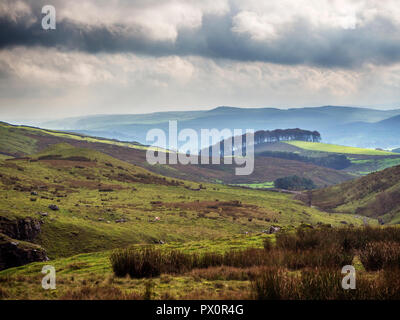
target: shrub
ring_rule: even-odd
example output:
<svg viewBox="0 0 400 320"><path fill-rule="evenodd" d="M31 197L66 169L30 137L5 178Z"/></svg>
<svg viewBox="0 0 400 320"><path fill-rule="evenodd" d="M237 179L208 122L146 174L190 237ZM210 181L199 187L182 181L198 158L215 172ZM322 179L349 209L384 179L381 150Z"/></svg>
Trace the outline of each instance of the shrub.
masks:
<svg viewBox="0 0 400 320"><path fill-rule="evenodd" d="M186 272L196 268L205 268L223 266L229 266L239 268L244 268L253 266L270 265L276 264L278 260L275 254L269 254L263 249L250 248L245 250L232 250L222 254L209 252L201 255L197 254L187 254L176 250L164 251L159 249L151 248L137 249L133 247L128 249L123 249L113 252L110 258L114 274L119 277L123 277L128 275L132 278L157 277L162 273L177 274Z"/></svg>
<svg viewBox="0 0 400 320"><path fill-rule="evenodd" d="M289 274L285 269L263 269L262 273L256 279L251 282L250 291L250 297L254 299L265 300L275 300L279 299L290 300L398 300L400 297L400 288L399 270L392 269L383 271L376 277L371 277L363 274L357 275L356 290L345 290L341 287L341 283L343 275L338 271L332 271L324 269L307 269L302 271L300 275Z"/></svg>
<svg viewBox="0 0 400 320"><path fill-rule="evenodd" d="M289 190L308 190L315 189L316 187L314 183L311 179L303 178L302 178L295 175L294 176L290 176L276 179L274 182L275 187L277 188Z"/></svg>
<svg viewBox="0 0 400 320"><path fill-rule="evenodd" d="M339 270L345 265L351 264L354 257L352 254L344 252L340 247L336 245L331 246L326 248L311 250L305 250L296 252L286 251L284 254L284 266L291 269L297 270L305 268L323 268Z"/></svg>
<svg viewBox="0 0 400 320"><path fill-rule="evenodd" d="M395 268L400 266L400 244L393 242L368 242L364 249L360 250L360 257L361 261L366 269L370 271L376 271L384 268L386 269Z"/></svg>
<svg viewBox="0 0 400 320"><path fill-rule="evenodd" d="M286 273L285 270L273 268L265 268L262 272L258 278L251 282L251 298L258 300L274 300L287 299L293 291L293 278L287 275L287 271Z"/></svg>
<svg viewBox="0 0 400 320"><path fill-rule="evenodd" d="M264 238L263 243L264 250L266 250L268 252L272 250L273 246L270 238Z"/></svg>
<svg viewBox="0 0 400 320"><path fill-rule="evenodd" d="M113 270L116 276L121 277L128 275L132 278L157 277L162 273L178 273L191 269L194 263L193 256L176 251L170 251L164 252L158 249L152 248L137 249L135 248L116 250L111 256L111 262Z"/></svg>

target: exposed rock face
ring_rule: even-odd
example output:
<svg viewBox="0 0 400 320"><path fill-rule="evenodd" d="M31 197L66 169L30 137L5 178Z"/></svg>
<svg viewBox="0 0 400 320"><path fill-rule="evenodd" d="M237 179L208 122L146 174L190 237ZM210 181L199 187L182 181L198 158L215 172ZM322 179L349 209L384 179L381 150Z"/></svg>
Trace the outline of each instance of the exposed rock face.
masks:
<svg viewBox="0 0 400 320"><path fill-rule="evenodd" d="M0 217L0 232L10 237L10 238L27 241L32 241L40 233L41 229L41 224L38 220L28 217L23 219L11 220L4 217Z"/></svg>
<svg viewBox="0 0 400 320"><path fill-rule="evenodd" d="M13 220L4 217L0 217L0 270L8 268L22 265L38 261L47 261L48 259L45 250L39 246L25 241L32 241L41 231L41 221L29 217Z"/></svg>
<svg viewBox="0 0 400 320"><path fill-rule="evenodd" d="M26 242L13 239L5 235L0 233L0 270L9 268L19 266L33 262L42 261L47 261L48 259L45 250L39 246Z"/></svg>

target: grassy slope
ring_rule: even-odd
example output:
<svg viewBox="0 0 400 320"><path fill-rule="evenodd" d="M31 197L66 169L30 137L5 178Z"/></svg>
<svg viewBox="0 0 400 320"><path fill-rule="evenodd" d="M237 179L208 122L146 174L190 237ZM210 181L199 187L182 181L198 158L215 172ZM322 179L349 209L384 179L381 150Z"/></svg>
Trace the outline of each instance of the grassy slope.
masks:
<svg viewBox="0 0 400 320"><path fill-rule="evenodd" d="M162 247L179 249L188 252L198 252L209 251L222 252L232 248L261 247L265 234L259 232L272 224L288 228L296 226L303 222L313 224L321 222L340 226L342 220L359 226L363 221L351 215L328 214L306 206L292 199L290 195L264 191L248 190L218 185L204 184L206 188L199 191L190 190L198 187L197 183L185 182L178 184L172 183L172 179L164 179L145 170L92 150L75 148L63 143L31 157L33 161L23 160L0 161L0 205L1 215L11 218L30 216L39 218L38 212L49 212L49 216L43 218L42 232L35 242L47 249L52 261L13 268L0 272L0 287L6 298L19 299L58 299L67 292L89 284L98 287L111 284L127 292L143 293L147 280L115 279L112 274L109 258L111 249L135 244L142 245L160 239L168 242ZM199 281L191 275L182 275L177 277L163 276L154 280L156 298L160 298L165 293L173 294L175 298L184 297L194 291L208 292L208 298L220 292L237 294L248 289L249 281ZM40 287L41 269L44 264L54 265L57 271L57 290L46 291ZM32 196L28 189L46 185L47 190L39 190L39 196ZM60 211L51 211L46 207L53 202L60 207ZM143 177L141 182L128 181L126 176ZM65 160L75 156L85 157L91 161ZM114 188L113 192L99 192L99 188ZM121 217L128 219L127 223L115 223ZM234 200L242 201L241 206L231 205ZM155 216L162 218L157 222L152 222ZM47 155L47 160L34 160ZM162 204L151 204L152 201L162 201ZM50 160L49 156L57 156L55 160ZM25 191L13 190L23 187Z"/></svg>
<svg viewBox="0 0 400 320"><path fill-rule="evenodd" d="M286 143L299 148L312 151L316 151L332 153L350 154L365 155L382 155L380 156L389 155L393 155L393 153L391 152L377 150L352 147L335 145L331 144L319 143L300 141L288 141L284 143Z"/></svg>
<svg viewBox="0 0 400 320"><path fill-rule="evenodd" d="M279 146L274 147L274 149L290 152L295 152L305 156L324 156L332 153L345 154L352 162L351 166L342 171L358 176L363 176L373 172L383 170L400 164L400 157L397 153L392 152L343 146L329 144L297 141L279 143ZM289 146L286 148L282 145Z"/></svg>
<svg viewBox="0 0 400 320"><path fill-rule="evenodd" d="M245 184L237 184L237 186L248 187L248 188L261 189L265 189L274 188L274 182L272 181L268 182L261 183Z"/></svg>
<svg viewBox="0 0 400 320"><path fill-rule="evenodd" d="M0 271L0 289L7 292L9 299L59 299L67 292L79 289L86 285L94 285L98 287L113 285L125 292L135 292L139 294L143 294L148 279L114 278L110 261L111 250L101 252L87 253L45 262L33 263L23 266ZM249 281L230 281L222 280L210 281L194 279L191 274L176 276L163 276L153 279L155 298L162 298L165 293L171 294L178 299L198 290L206 292L208 297L223 291L229 293L240 292L244 289L248 290ZM179 242L169 243L162 247L166 249L176 249L187 253L194 252L200 253L205 252L224 252L231 249L241 249L249 247L262 248L262 242L265 237L270 237L273 241L273 236L258 234L251 236L242 235L214 240L191 241L183 243ZM43 290L39 284L43 276L41 272L43 266L50 264L56 268L56 280L57 290Z"/></svg>
<svg viewBox="0 0 400 320"><path fill-rule="evenodd" d="M124 142L113 140L70 133L52 130L48 130L26 126L16 126L1 122L0 123L0 150L4 153L12 155L17 155L30 154L38 151L37 138L34 137L35 135L40 136L49 136L57 138L88 142L91 143L101 143L143 150L147 150L147 147L136 143Z"/></svg>
<svg viewBox="0 0 400 320"><path fill-rule="evenodd" d="M6 155L0 154L0 160L3 160L13 158L11 157Z"/></svg>
<svg viewBox="0 0 400 320"><path fill-rule="evenodd" d="M59 160L42 160L35 162L23 160L0 161L1 181L0 203L1 215L9 217L22 217L26 216L39 217L38 212L48 212L49 216L44 218L43 231L37 242L45 247L52 258L84 252L115 248L134 243L151 243L160 239L164 241L179 241L216 238L235 235L246 232L259 232L275 221L282 226L297 225L303 221L309 223L323 222L337 224L342 220L357 224L360 220L344 215L329 215L307 207L296 201L291 201L288 195L205 184L206 188L199 191L191 190L198 188L198 184L185 181L176 186L171 180L155 175L139 167L128 164L92 150L75 148L62 144L38 155L63 155ZM87 157L93 161L69 161L63 159L74 156ZM243 201L242 207L222 203L235 200ZM60 211L53 212L47 208L51 204L58 204ZM30 189L39 191L39 197L30 195ZM125 218L129 221L125 223L115 223L119 218ZM99 189L112 188L114 192L99 192ZM157 222L151 222L157 215L162 219ZM37 186L43 186L48 189L41 191ZM150 204L154 201L162 201L162 204ZM12 190L16 187L25 191ZM267 222L264 218L269 218L272 222Z"/></svg>
<svg viewBox="0 0 400 320"><path fill-rule="evenodd" d="M398 192L400 192L400 166L396 166L382 171L370 174L362 178L324 189L313 191L313 204L321 208L338 212L356 213L373 217L382 217L385 222L396 223L400 223L400 200Z"/></svg>

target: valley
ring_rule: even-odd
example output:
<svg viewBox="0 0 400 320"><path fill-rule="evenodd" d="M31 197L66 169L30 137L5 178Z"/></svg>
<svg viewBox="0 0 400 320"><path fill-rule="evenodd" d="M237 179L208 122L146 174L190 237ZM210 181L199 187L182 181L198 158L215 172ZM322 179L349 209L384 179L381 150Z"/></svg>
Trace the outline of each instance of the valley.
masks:
<svg viewBox="0 0 400 320"><path fill-rule="evenodd" d="M382 216L366 211L346 209L346 201L333 192L357 184L357 173L349 168L371 161L396 161L397 156L389 152L336 146L319 143L296 141L261 144L256 147L255 171L251 176L235 176L231 165L147 165L145 158L146 146L135 143L97 138L71 133L2 124L3 135L0 144L3 154L0 159L0 227L2 255L0 265L4 270L0 272L1 294L3 298L26 299L147 299L146 292L151 292L151 299L197 299L203 296L215 299L247 299L254 274L260 272L259 266L250 264L235 270L228 266L218 267L210 274L200 269L172 275L165 274L152 280L116 277L110 257L123 248L140 251L147 248L192 255L228 255L249 250L264 250L266 240L275 243L277 235L296 232L301 229L338 228L358 228L366 224L375 227L382 223L393 224L397 223L396 206ZM274 179L295 175L311 179L319 187L332 187L309 192L287 192L274 188ZM57 290L51 292L45 291L35 282L40 276L41 267L50 263L57 269ZM316 160L333 154L345 156L351 163L344 169L338 170L314 164ZM386 175L384 170L377 174Z"/></svg>

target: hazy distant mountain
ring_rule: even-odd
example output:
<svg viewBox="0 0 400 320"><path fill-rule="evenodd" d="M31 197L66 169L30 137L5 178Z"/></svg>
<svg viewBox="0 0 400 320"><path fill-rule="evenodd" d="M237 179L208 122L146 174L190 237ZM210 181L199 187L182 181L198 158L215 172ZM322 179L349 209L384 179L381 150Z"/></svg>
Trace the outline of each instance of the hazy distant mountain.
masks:
<svg viewBox="0 0 400 320"><path fill-rule="evenodd" d="M283 128L300 128L308 130L316 130L321 133L323 142L371 148L379 147L384 148L400 146L399 124L400 120L400 109L392 110L380 110L350 107L327 106L321 107L288 109L266 108L246 108L220 107L207 111L160 112L156 113L135 115L100 115L66 119L39 124L50 129L71 130L87 134L125 140L137 141L141 143L146 143L146 132L153 128L159 128L168 131L168 120L178 120L178 129L191 128L197 131L203 128L232 129L238 129L271 130Z"/></svg>
<svg viewBox="0 0 400 320"><path fill-rule="evenodd" d="M324 136L325 140L329 140L334 141L339 144L348 145L353 143L358 146L363 147L376 148L374 147L389 148L400 146L400 116L395 116L384 120L372 123L362 122L356 122L339 126L338 126L336 131L329 132Z"/></svg>

